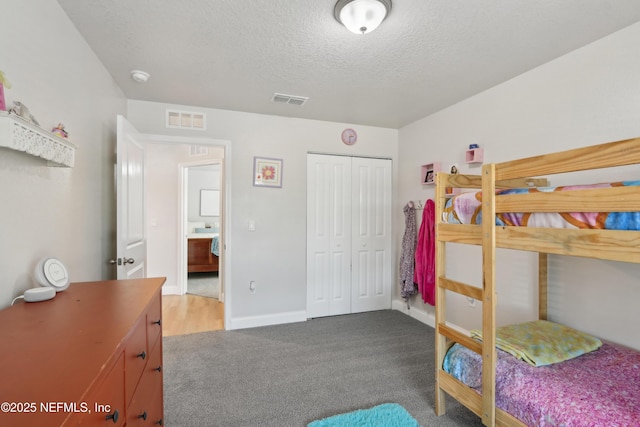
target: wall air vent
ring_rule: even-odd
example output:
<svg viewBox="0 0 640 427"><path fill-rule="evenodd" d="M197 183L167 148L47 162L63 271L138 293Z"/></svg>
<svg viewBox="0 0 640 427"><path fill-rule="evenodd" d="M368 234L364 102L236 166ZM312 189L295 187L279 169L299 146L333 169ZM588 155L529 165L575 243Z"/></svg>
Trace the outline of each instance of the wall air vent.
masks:
<svg viewBox="0 0 640 427"><path fill-rule="evenodd" d="M275 93L272 98L272 102L279 103L283 103L300 106L304 105L309 98L308 97L288 95L285 94Z"/></svg>
<svg viewBox="0 0 640 427"><path fill-rule="evenodd" d="M198 156L207 155L209 151L208 152L208 147L202 146L191 145L190 148L190 156Z"/></svg>
<svg viewBox="0 0 640 427"><path fill-rule="evenodd" d="M199 112L193 112L174 110L166 110L166 127L169 128L185 129L200 130L206 130L206 114Z"/></svg>

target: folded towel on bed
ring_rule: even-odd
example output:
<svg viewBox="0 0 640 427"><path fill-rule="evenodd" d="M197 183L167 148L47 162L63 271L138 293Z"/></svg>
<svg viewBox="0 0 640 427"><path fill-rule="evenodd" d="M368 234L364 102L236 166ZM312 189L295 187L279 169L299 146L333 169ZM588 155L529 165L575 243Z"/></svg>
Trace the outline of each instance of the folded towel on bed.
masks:
<svg viewBox="0 0 640 427"><path fill-rule="evenodd" d="M528 322L496 328L496 347L534 366L543 366L568 360L597 349L603 344L599 339L590 335L567 326L543 320ZM482 330L471 330L471 337L482 341Z"/></svg>

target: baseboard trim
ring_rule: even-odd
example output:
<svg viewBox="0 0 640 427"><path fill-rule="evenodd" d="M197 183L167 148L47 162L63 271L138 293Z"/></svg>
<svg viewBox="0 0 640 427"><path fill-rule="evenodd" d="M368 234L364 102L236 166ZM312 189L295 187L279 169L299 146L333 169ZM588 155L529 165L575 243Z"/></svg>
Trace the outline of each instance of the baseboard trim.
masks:
<svg viewBox="0 0 640 427"><path fill-rule="evenodd" d="M175 285L171 286L164 285L162 288L162 295L180 295L180 287Z"/></svg>
<svg viewBox="0 0 640 427"><path fill-rule="evenodd" d="M400 311L405 314L427 325L435 328L435 317L432 315L424 311L415 308L411 309L408 308L406 303L402 300L392 300L392 309Z"/></svg>
<svg viewBox="0 0 640 427"><path fill-rule="evenodd" d="M307 320L307 315L306 311L297 311L293 312L279 313L271 315L252 316L246 317L232 318L230 324L225 329L230 330L250 328L256 327L290 323L302 322Z"/></svg>

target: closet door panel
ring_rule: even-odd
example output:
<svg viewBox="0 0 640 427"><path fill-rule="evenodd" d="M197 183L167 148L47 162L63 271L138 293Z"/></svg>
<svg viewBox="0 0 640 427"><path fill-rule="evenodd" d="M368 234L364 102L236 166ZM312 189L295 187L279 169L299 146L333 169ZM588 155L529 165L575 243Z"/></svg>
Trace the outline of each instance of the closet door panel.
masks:
<svg viewBox="0 0 640 427"><path fill-rule="evenodd" d="M352 211L352 245L353 249L352 262L352 313L391 308L391 213L391 161L382 159L353 158L352 163L353 174L352 193L353 206Z"/></svg>
<svg viewBox="0 0 640 427"><path fill-rule="evenodd" d="M351 297L350 268L351 244L351 207L349 198L351 197L351 158L309 154L307 165L307 283L307 317L317 317L350 313Z"/></svg>

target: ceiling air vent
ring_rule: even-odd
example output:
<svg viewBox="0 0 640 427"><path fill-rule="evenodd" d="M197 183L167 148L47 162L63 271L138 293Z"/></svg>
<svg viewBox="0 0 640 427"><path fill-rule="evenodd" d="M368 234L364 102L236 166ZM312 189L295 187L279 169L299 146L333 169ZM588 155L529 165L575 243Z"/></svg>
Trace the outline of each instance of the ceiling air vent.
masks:
<svg viewBox="0 0 640 427"><path fill-rule="evenodd" d="M288 95L285 94L275 93L272 98L272 102L279 103L283 103L300 106L304 105L309 98L308 97Z"/></svg>
<svg viewBox="0 0 640 427"><path fill-rule="evenodd" d="M173 110L166 110L166 127L169 128L188 129L197 130L206 130L206 114L199 112L192 112Z"/></svg>

